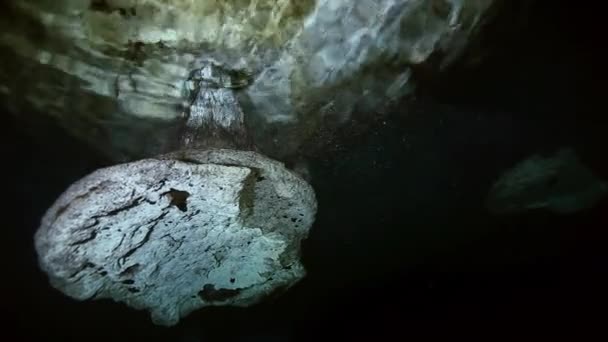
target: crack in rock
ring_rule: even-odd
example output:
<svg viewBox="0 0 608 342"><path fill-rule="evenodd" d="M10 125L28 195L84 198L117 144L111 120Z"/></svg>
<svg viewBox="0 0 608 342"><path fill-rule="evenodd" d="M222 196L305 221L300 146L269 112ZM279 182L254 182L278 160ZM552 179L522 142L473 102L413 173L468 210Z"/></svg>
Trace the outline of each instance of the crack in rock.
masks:
<svg viewBox="0 0 608 342"><path fill-rule="evenodd" d="M148 224L152 223L152 226L148 227L148 229L142 240L138 243L132 248L118 259L119 265L123 265L126 263L126 259L132 255L146 243L148 242L152 233L157 225L162 222L162 220L169 212L163 212L160 216L147 223Z"/></svg>
<svg viewBox="0 0 608 342"><path fill-rule="evenodd" d="M97 233L96 231L92 231L90 234L90 236L84 239L75 241L75 242L70 243L70 246L72 246L84 244L95 239L97 235Z"/></svg>

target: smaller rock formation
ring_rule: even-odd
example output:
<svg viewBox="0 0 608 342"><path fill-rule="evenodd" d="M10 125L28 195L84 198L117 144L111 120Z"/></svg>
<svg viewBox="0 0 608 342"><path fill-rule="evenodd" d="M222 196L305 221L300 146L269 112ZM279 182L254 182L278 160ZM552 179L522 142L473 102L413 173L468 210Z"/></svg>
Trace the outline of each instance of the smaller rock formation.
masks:
<svg viewBox="0 0 608 342"><path fill-rule="evenodd" d="M523 161L504 173L492 187L487 198L486 205L491 212L496 214L517 213L533 209L545 209L558 214L567 214L591 207L608 191L608 184L595 176L590 169L581 163L573 149L565 148L558 151L554 156L546 157L535 155Z"/></svg>

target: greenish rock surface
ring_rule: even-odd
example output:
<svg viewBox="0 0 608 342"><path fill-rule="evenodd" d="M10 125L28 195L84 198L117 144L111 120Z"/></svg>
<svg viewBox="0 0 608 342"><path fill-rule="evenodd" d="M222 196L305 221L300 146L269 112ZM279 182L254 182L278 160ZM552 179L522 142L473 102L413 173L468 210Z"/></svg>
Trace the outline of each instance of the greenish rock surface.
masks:
<svg viewBox="0 0 608 342"><path fill-rule="evenodd" d="M591 170L581 163L574 150L570 148L565 148L558 151L552 156L546 157L535 155L519 163L504 173L492 187L487 199L487 206L490 211L497 214L516 213L534 209L545 209L558 214L567 214L576 212L593 206L608 192L608 183L596 177Z"/></svg>
<svg viewBox="0 0 608 342"><path fill-rule="evenodd" d="M460 54L474 36L495 0L277 0L241 0L237 1L193 0L32 0L3 3L0 39L0 98L9 104L14 113L41 112L56 117L70 132L95 145L117 159L144 157L170 150L176 120L183 118L185 83L189 73L207 61L213 61L252 77L252 83L237 94L256 144L264 154L277 158L289 156L308 143L318 129L336 129L349 120L354 112L368 113L369 117L380 115L392 103L408 95L413 88L411 65L427 62L431 55L440 56L440 65L448 65Z"/></svg>

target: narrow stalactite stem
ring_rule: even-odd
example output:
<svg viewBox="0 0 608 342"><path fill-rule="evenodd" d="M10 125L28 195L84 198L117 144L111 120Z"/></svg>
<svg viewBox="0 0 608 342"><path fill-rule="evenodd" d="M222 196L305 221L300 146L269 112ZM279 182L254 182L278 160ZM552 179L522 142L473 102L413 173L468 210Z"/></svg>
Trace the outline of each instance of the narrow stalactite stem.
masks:
<svg viewBox="0 0 608 342"><path fill-rule="evenodd" d="M180 147L184 149L200 149L225 148L243 150L253 150L254 147L246 127L244 114L240 106L235 91L247 84L236 78L228 71L213 63L207 63L201 68L193 71L188 81L189 88L191 92L191 99L188 107L185 111L185 120L180 138Z"/></svg>

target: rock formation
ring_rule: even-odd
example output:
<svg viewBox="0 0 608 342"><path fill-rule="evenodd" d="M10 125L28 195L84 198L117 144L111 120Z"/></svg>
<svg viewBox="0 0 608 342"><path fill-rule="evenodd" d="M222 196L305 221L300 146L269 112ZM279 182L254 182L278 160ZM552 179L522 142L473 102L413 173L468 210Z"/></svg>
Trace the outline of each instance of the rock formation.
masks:
<svg viewBox="0 0 608 342"><path fill-rule="evenodd" d="M485 17L494 0L278 0L215 1L211 0L131 0L51 1L15 1L4 5L0 50L4 67L0 72L0 97L9 99L14 113L44 112L57 118L67 130L96 145L118 160L144 159L99 170L72 185L47 212L35 237L40 264L55 287L75 299L110 298L150 311L155 322L170 326L196 308L211 305L250 305L272 292L290 287L305 274L299 259L300 241L305 238L317 212L314 191L303 179L260 153L279 159L292 156L320 130L337 129L359 111L371 118L412 91L412 65L428 62L431 56L439 69L458 57ZM298 160L298 169L307 163Z"/></svg>
<svg viewBox="0 0 608 342"><path fill-rule="evenodd" d="M169 151L167 137L171 135L172 123L182 116L184 85L190 71L200 68L203 61L213 60L234 70L243 70L252 76L251 85L236 94L252 128L252 138L263 153L278 159L294 154L319 129L336 129L349 120L355 112L365 113L370 118L383 113L390 104L408 95L415 84L410 66L428 62L432 56L438 68L449 64L458 57L486 18L495 0L257 0L235 1L196 0L100 0L82 1L60 0L11 1L3 5L0 38L1 61L4 67L0 71L0 97L9 100L15 112L28 113L35 110L57 117L67 129L116 158L139 158Z"/></svg>
<svg viewBox="0 0 608 342"><path fill-rule="evenodd" d="M608 192L608 183L596 177L579 159L572 148L563 148L550 157L535 155L519 163L504 173L494 184L491 189L486 202L489 210L494 213L518 213L533 209L545 209L558 214L564 214L573 213L592 206Z"/></svg>
<svg viewBox="0 0 608 342"><path fill-rule="evenodd" d="M148 159L98 170L72 185L46 213L35 239L42 269L49 275L52 285L71 297L81 300L111 298L137 308L149 310L156 324L173 325L190 312L203 306L216 305L246 306L257 302L274 291L286 289L304 276L305 271L299 259L300 241L305 238L314 220L316 205L313 189L304 181L278 163L253 152L216 150L207 152L185 151L158 159Z"/></svg>
<svg viewBox="0 0 608 342"><path fill-rule="evenodd" d="M180 149L170 154L98 170L72 185L47 212L34 239L41 268L48 274L52 285L71 297L82 300L108 298L123 302L133 307L147 309L157 324L172 325L193 310L208 305L251 305L273 292L288 288L304 276L305 272L300 262L300 243L307 235L316 214L316 201L313 189L301 178L279 163L247 149L256 148L247 141L248 133L243 119L244 115L231 89L240 81L234 74L211 61L192 72L190 101L180 138Z"/></svg>

